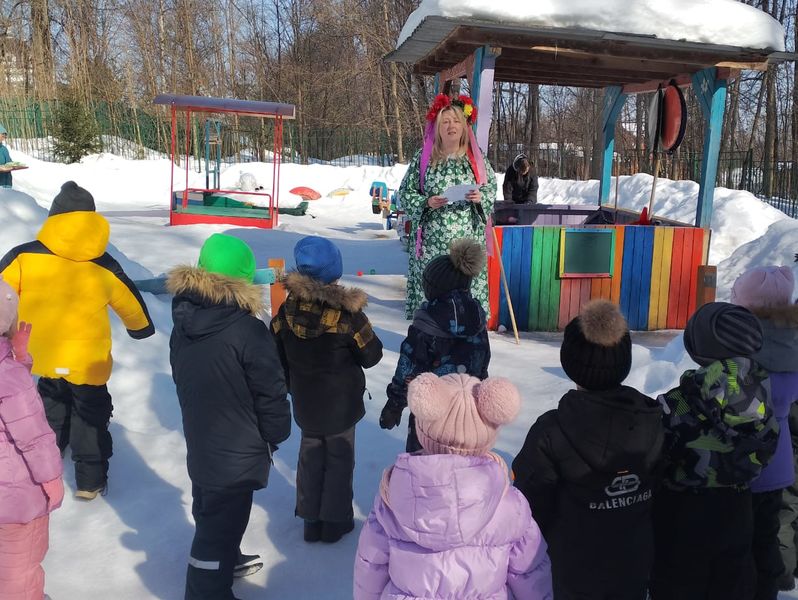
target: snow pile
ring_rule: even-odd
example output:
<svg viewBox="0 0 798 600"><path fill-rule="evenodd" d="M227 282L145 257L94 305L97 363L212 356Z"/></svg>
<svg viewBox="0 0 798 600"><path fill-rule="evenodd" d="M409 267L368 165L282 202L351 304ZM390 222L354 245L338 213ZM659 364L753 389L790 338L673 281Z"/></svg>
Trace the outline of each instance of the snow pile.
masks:
<svg viewBox="0 0 798 600"><path fill-rule="evenodd" d="M781 51L785 50L785 31L781 24L765 12L733 0L537 0L533 2L519 2L511 0L422 0L421 4L409 17L400 33L397 43L397 49L429 15L453 18L466 18L533 27L580 28L597 31L655 36L657 38Z"/></svg>

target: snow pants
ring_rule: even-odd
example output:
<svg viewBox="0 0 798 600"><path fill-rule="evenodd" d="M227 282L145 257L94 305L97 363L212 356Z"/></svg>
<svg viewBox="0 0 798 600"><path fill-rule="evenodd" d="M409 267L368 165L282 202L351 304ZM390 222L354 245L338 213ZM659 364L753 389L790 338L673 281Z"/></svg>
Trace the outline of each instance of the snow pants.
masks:
<svg viewBox="0 0 798 600"><path fill-rule="evenodd" d="M418 439L415 427L415 415L411 412L408 419L408 433L406 443L406 453L412 453L421 450L422 447Z"/></svg>
<svg viewBox="0 0 798 600"><path fill-rule="evenodd" d="M185 600L235 600L232 590L234 568L238 557L239 548L249 520L253 497L253 491L240 491L220 492L207 490L192 484L192 512L195 522L195 533L192 544L186 579Z"/></svg>
<svg viewBox="0 0 798 600"><path fill-rule="evenodd" d="M95 490L106 486L109 459L112 455L112 440L108 428L113 409L111 397L106 386L84 385L73 384L61 378L57 379L41 377L38 383L38 390L42 398L49 424L55 433L58 446L63 453L67 446L71 447L72 458L75 463L75 477L78 490Z"/></svg>
<svg viewBox="0 0 798 600"><path fill-rule="evenodd" d="M713 600L748 599L748 591L752 590L755 575L751 551L753 532L753 510L750 490L739 490L731 488L706 488L693 491L677 491L661 488L654 497L655 560L650 590L652 600Z"/></svg>
<svg viewBox="0 0 798 600"><path fill-rule="evenodd" d="M784 565L782 561L779 546L779 512L781 504L782 490L778 490L752 494L752 501L754 525L752 551L756 572L756 591L754 596L755 600L777 600L778 594L778 579L784 572Z"/></svg>
<svg viewBox="0 0 798 600"><path fill-rule="evenodd" d="M42 600L44 593L44 572L41 565L48 549L49 537L49 515L45 515L25 524L10 524L0 525L0 597L4 600Z"/></svg>
<svg viewBox="0 0 798 600"><path fill-rule="evenodd" d="M297 493L296 516L310 521L347 522L353 520L353 483L355 428L353 427L335 435L318 435L302 432L297 472Z"/></svg>
<svg viewBox="0 0 798 600"><path fill-rule="evenodd" d="M798 478L795 483L783 490L779 515L779 543L781 556L785 569L785 573L792 575L798 567L798 561L796 557L796 542L798 523ZM796 472L798 476L798 457L794 456L794 463Z"/></svg>

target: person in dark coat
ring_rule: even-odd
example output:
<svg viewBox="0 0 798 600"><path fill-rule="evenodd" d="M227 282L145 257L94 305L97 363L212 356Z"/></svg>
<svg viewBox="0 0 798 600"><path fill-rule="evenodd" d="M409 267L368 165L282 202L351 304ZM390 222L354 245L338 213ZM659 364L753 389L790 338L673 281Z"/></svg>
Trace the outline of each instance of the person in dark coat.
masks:
<svg viewBox="0 0 798 600"><path fill-rule="evenodd" d="M520 154L515 157L505 173L503 187L503 195L504 201L511 201L517 203L526 203L533 204L537 203L538 179L537 174L534 172L532 163L525 154Z"/></svg>
<svg viewBox="0 0 798 600"><path fill-rule="evenodd" d="M769 266L750 269L739 276L732 287L731 301L748 309L759 318L763 331L763 347L752 358L769 373L772 409L779 424L779 437L776 451L769 463L751 484L754 524L753 555L757 571L755 600L776 600L779 588L784 582L785 567L779 547L779 515L784 491L795 483L795 477L788 419L791 407L798 399L798 307L791 302L795 283L792 269L785 266ZM790 568L788 581L791 590L794 565Z"/></svg>
<svg viewBox="0 0 798 600"><path fill-rule="evenodd" d="M262 289L253 284L255 260L251 250L242 240L223 234L213 234L203 245L198 266L180 266L170 272L167 284L174 296L172 310L174 325L170 341L170 362L180 404L187 449L187 465L192 484L192 511L196 526L187 573L185 599L190 600L234 600L231 588L236 565L242 558L239 547L249 519L254 490L266 487L273 453L290 434L290 409L284 377L274 340L265 323L257 317L263 313Z"/></svg>
<svg viewBox="0 0 798 600"><path fill-rule="evenodd" d="M400 356L394 376L386 391L388 399L380 415L380 426L384 429L392 429L400 424L402 412L407 405L407 385L422 372L431 372L439 376L454 373L464 373L483 380L487 378L490 351L485 312L480 303L471 296L470 288L473 277L481 271L486 261L485 252L479 244L467 237L452 242L449 255L441 255L430 262L423 273L423 286L427 300L415 313L413 323L409 326L407 336L400 346ZM415 431L415 416L411 413L409 417L406 452L415 452L422 449Z"/></svg>
<svg viewBox="0 0 798 600"><path fill-rule="evenodd" d="M658 402L621 383L630 372L632 360L631 343L627 323L615 305L605 300L593 300L565 328L560 356L565 374L578 386L561 397L558 408L542 415L531 428L523 446L512 465L516 487L524 494L549 546L555 600L645 600L654 547L651 517L651 506L663 441L662 412Z"/></svg>
<svg viewBox="0 0 798 600"><path fill-rule="evenodd" d="M300 240L293 249L297 271L288 273L283 280L288 296L271 323L293 403L295 420L302 432L297 471L297 501L295 514L304 520L304 541L334 543L354 528L353 488L355 426L364 416L365 369L376 365L382 357L382 344L363 311L367 303L366 293L357 288L346 288L337 284L343 269L341 254L337 247L325 238L310 235Z"/></svg>
<svg viewBox="0 0 798 600"><path fill-rule="evenodd" d="M722 302L711 302L700 307L689 319L684 332L684 349L700 367L683 372L678 386L660 397L666 434L663 456L663 484L654 501L655 559L650 592L653 600L725 600L731 598L750 599L754 593L754 562L751 555L754 524L750 484L768 463L776 450L778 439L778 423L772 411L768 373L751 358L761 349L763 341L762 327L757 317L744 307Z"/></svg>
<svg viewBox="0 0 798 600"><path fill-rule="evenodd" d="M779 515L779 547L784 570L778 581L779 590L786 592L795 588L795 577L798 570L797 550L798 546L798 427L798 403L793 403L788 418L788 422L791 444L793 467L796 476L794 482L783 491Z"/></svg>

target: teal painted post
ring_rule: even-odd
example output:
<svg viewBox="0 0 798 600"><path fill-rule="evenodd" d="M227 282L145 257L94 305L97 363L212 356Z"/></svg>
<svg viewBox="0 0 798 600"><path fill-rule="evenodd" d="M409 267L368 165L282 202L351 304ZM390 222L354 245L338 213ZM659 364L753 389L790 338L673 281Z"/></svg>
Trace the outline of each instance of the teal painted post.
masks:
<svg viewBox="0 0 798 600"><path fill-rule="evenodd" d="M478 145L485 155L488 149L488 140L493 110L493 91L495 64L498 54L492 51L489 46L484 46L476 50L475 56L471 95L475 101L478 109L477 122L474 127L474 131Z"/></svg>
<svg viewBox="0 0 798 600"><path fill-rule="evenodd" d="M700 71L692 76L693 88L705 118L705 131L703 155L695 223L697 227L708 228L711 224L715 186L727 89L727 80L716 78L717 72L715 67Z"/></svg>
<svg viewBox="0 0 798 600"><path fill-rule="evenodd" d="M604 89L602 117L603 148L600 187L599 206L603 205L608 201L610 194L615 137L615 127L618 117L626 99L626 95L619 86L611 86Z"/></svg>
<svg viewBox="0 0 798 600"><path fill-rule="evenodd" d="M440 92L441 88L440 83L440 74L439 72L435 74L434 79L434 95L437 96Z"/></svg>

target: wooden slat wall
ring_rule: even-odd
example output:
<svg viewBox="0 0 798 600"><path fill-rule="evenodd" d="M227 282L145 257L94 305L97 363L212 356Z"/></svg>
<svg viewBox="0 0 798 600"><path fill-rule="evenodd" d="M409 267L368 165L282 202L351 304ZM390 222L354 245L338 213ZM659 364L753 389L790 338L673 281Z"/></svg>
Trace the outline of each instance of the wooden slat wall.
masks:
<svg viewBox="0 0 798 600"><path fill-rule="evenodd" d="M519 329L549 331L563 328L591 298L605 298L618 304L633 330L683 328L695 308L698 266L705 263L708 232L697 228L650 227L644 226L612 226L615 230L614 275L610 278L558 278L558 264L561 227L515 226L495 228L508 279L508 284ZM489 326L494 330L500 323L509 329L511 325L503 288L500 283L498 260L489 257L488 264L491 307Z"/></svg>

